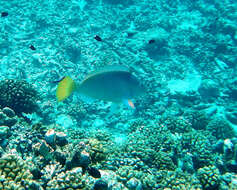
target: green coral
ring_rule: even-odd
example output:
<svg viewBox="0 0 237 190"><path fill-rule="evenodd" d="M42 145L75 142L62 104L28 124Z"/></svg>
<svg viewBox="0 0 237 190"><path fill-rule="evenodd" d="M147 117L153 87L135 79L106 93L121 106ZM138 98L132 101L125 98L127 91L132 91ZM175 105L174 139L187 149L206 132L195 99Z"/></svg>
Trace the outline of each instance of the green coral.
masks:
<svg viewBox="0 0 237 190"><path fill-rule="evenodd" d="M86 179L84 178L82 174L82 170L79 168L74 168L74 169L70 171L62 172L57 175L50 180L47 184L46 190L56 190L54 189L61 190L65 190L63 189L72 190L79 190L83 189L84 190L88 190L90 189L87 185Z"/></svg>
<svg viewBox="0 0 237 190"><path fill-rule="evenodd" d="M17 118L14 111L11 108L7 107L2 108L4 109L0 109L0 125L2 125L6 126L11 127L17 123Z"/></svg>
<svg viewBox="0 0 237 190"><path fill-rule="evenodd" d="M138 183L138 185L140 181L145 189L155 189L157 183L156 182L156 177L153 175L146 172L141 171L133 169L135 168L131 166L123 166L119 168L116 173L117 173L117 179L118 181L123 183L126 187L127 185L128 187L130 179L131 180L136 180Z"/></svg>
<svg viewBox="0 0 237 190"><path fill-rule="evenodd" d="M143 190L144 189L151 189L172 190L184 190L189 189L196 190L200 190L203 188L202 187L198 179L194 176L188 173L181 171L176 171L160 170L153 174L149 172L144 172L135 170L130 166L122 166L117 172L117 179L124 184L127 185L129 180L134 179L136 179L141 182Z"/></svg>
<svg viewBox="0 0 237 190"><path fill-rule="evenodd" d="M207 130L211 132L211 134L217 138L218 139L225 139L234 137L234 135L235 133L233 129L224 118L220 117L215 117L215 118L211 120L207 126Z"/></svg>
<svg viewBox="0 0 237 190"><path fill-rule="evenodd" d="M141 181L143 189L157 189L157 179L155 178L158 178L154 175L147 173L143 173L143 178L142 176Z"/></svg>
<svg viewBox="0 0 237 190"><path fill-rule="evenodd" d="M89 142L89 148L90 146L89 150L88 150L93 164L94 163L100 162L106 159L107 155L107 150L103 144L102 143L102 142L96 139L90 139Z"/></svg>
<svg viewBox="0 0 237 190"><path fill-rule="evenodd" d="M132 166L124 166L120 167L117 171L118 177L117 176L118 180L118 181L125 182L132 178L136 178L139 179L143 176L143 172L142 171L134 170Z"/></svg>
<svg viewBox="0 0 237 190"><path fill-rule="evenodd" d="M206 166L202 168L200 168L197 172L197 176L200 181L202 185L204 190L217 189L220 183L220 173L218 169L215 166L211 165L210 166Z"/></svg>
<svg viewBox="0 0 237 190"><path fill-rule="evenodd" d="M128 139L122 148L124 148L123 152L124 152L132 157L140 158L139 159L144 162L144 165L148 165L150 167L163 168L167 167L172 170L174 169L174 164L172 160L172 156L175 160L175 152L179 151L180 147L180 141L178 141L174 134L173 134L163 125L156 125L152 126L146 125L148 126L141 126L133 132L129 134ZM162 159L161 154L167 156Z"/></svg>
<svg viewBox="0 0 237 190"><path fill-rule="evenodd" d="M36 102L38 98L37 93L33 86L25 81L12 79L9 80L8 79L0 81L0 89L1 93L0 100L0 106L3 107L9 107L15 111L18 114L23 113L21 112L27 113L31 113L35 111L37 107L37 103Z"/></svg>
<svg viewBox="0 0 237 190"><path fill-rule="evenodd" d="M157 189L168 190L188 190L186 189L193 190L201 190L202 188L202 187L198 179L194 176L190 174L180 171L162 171L162 170L157 172L156 176L158 184L159 184Z"/></svg>
<svg viewBox="0 0 237 190"><path fill-rule="evenodd" d="M14 154L4 154L0 159L0 174L1 178L0 183L0 189L9 190L15 189L20 190L28 189L31 190L35 189L35 187L36 187L40 189L42 188L32 179L33 177L25 161L21 159L21 158Z"/></svg>
<svg viewBox="0 0 237 190"><path fill-rule="evenodd" d="M193 111L189 112L185 114L185 118L189 121L194 129L199 130L206 129L207 123L208 125L209 120L204 111Z"/></svg>
<svg viewBox="0 0 237 190"><path fill-rule="evenodd" d="M167 153L162 151L160 151L156 153L155 156L154 164L156 165L159 170L175 170L176 167L171 158L170 154Z"/></svg>
<svg viewBox="0 0 237 190"><path fill-rule="evenodd" d="M181 141L182 143L182 148L183 152L184 150L191 153L193 156L193 162L194 166L196 169L200 168L204 166L210 165L214 160L214 154L212 151L211 147L211 143L210 139L213 137L208 134L204 132L194 131L191 132L183 134Z"/></svg>
<svg viewBox="0 0 237 190"><path fill-rule="evenodd" d="M128 129L130 133L133 132L135 132L138 128L146 125L146 121L142 118L137 118L133 120L133 119L127 121Z"/></svg>
<svg viewBox="0 0 237 190"><path fill-rule="evenodd" d="M183 117L179 117L169 116L165 118L163 118L161 119L161 123L165 126L171 131L174 133L174 132L181 133L187 132L191 131L191 124L188 120Z"/></svg>
<svg viewBox="0 0 237 190"><path fill-rule="evenodd" d="M11 135L10 128L7 126L0 126L0 141L6 139Z"/></svg>

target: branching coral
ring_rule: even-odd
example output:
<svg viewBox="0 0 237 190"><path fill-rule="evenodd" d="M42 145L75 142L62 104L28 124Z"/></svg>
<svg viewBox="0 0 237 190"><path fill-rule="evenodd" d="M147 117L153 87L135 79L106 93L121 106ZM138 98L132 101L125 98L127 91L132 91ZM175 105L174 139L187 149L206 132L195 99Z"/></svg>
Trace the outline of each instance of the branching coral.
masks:
<svg viewBox="0 0 237 190"><path fill-rule="evenodd" d="M4 154L0 159L0 175L2 179L0 182L0 189L28 189L32 190L37 187L38 189L42 189L41 188L36 182L32 180L33 177L28 167L25 162L21 158L14 154Z"/></svg>

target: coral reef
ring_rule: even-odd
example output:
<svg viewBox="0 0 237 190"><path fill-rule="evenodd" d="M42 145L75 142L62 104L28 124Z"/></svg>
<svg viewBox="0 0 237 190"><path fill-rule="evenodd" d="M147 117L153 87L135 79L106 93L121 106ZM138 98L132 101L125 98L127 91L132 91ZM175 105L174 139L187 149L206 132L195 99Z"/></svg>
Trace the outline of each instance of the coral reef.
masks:
<svg viewBox="0 0 237 190"><path fill-rule="evenodd" d="M204 111L193 111L185 113L185 117L188 121L189 122L190 122L193 128L198 130L205 129L206 129L207 123L208 125L209 120L207 116Z"/></svg>
<svg viewBox="0 0 237 190"><path fill-rule="evenodd" d="M65 172L62 172L49 181L47 184L46 190L52 190L56 189L60 190L67 189L73 189L77 190L82 189L88 190L90 189L87 185L87 183L85 179L83 178L82 174L82 170L79 168L74 168L73 170Z"/></svg>
<svg viewBox="0 0 237 190"><path fill-rule="evenodd" d="M195 131L191 132L183 134L182 139L182 150L186 150L193 155L193 159L194 168L198 169L198 168L209 165L214 161L214 155L211 148L211 136L206 133L206 134L201 133L202 132L200 132Z"/></svg>
<svg viewBox="0 0 237 190"><path fill-rule="evenodd" d="M210 133L218 139L224 139L231 138L235 136L235 134L234 130L224 118L220 117L215 117L208 123L207 128L207 130L211 132Z"/></svg>
<svg viewBox="0 0 237 190"><path fill-rule="evenodd" d="M202 168L198 169L197 173L197 177L200 181L200 182L205 190L214 189L218 189L218 187L220 183L220 175L219 171L215 166L211 165L210 166L206 166Z"/></svg>
<svg viewBox="0 0 237 190"><path fill-rule="evenodd" d="M10 127L11 127L17 123L17 119L15 113L12 109L8 107L4 107L3 109L0 109L0 125L4 125Z"/></svg>
<svg viewBox="0 0 237 190"><path fill-rule="evenodd" d="M161 119L161 123L166 126L169 130L173 132L182 133L191 131L191 126L192 126L191 124L186 118L182 117L176 117L168 116L167 118L163 118Z"/></svg>
<svg viewBox="0 0 237 190"><path fill-rule="evenodd" d="M159 189L168 189L166 190L174 189L181 190L186 189L201 190L202 188L201 184L200 184L198 179L190 174L177 171L159 171L157 175L157 181L159 181L158 188Z"/></svg>
<svg viewBox="0 0 237 190"><path fill-rule="evenodd" d="M89 153L91 157L92 162L94 163L103 161L106 157L107 155L106 151L107 151L105 147L101 142L96 139L90 139L88 144L90 148L89 149Z"/></svg>
<svg viewBox="0 0 237 190"><path fill-rule="evenodd" d="M187 190L222 190L237 189L237 139L235 128L237 124L237 81L236 77L237 45L237 3L233 0L218 1L164 0L147 0L143 1L135 0L82 0L64 1L12 0L10 1L0 1L1 12L0 23L0 93L0 189L33 190L49 189L140 190ZM144 95L133 100L135 109L129 109L122 104L116 113L110 113L111 103L102 100L82 101L80 96L75 95L62 102L57 102L55 96L57 82L65 76L71 76L78 84L89 73L105 65L127 65L131 71L146 88ZM99 36L101 40L96 40L95 36Z"/></svg>
<svg viewBox="0 0 237 190"><path fill-rule="evenodd" d="M18 156L15 154L4 154L0 159L0 174L1 178L0 187L2 189L40 189L44 190L43 189L40 185L33 180L33 177L29 169L29 165L23 160Z"/></svg>
<svg viewBox="0 0 237 190"><path fill-rule="evenodd" d="M0 92L1 90L0 105L3 107L8 107L12 109L18 114L23 113L21 112L27 113L31 113L36 110L37 106L36 102L38 97L37 98L37 93L34 87L28 83L24 81L11 79L7 79L5 80L1 80L0 83Z"/></svg>

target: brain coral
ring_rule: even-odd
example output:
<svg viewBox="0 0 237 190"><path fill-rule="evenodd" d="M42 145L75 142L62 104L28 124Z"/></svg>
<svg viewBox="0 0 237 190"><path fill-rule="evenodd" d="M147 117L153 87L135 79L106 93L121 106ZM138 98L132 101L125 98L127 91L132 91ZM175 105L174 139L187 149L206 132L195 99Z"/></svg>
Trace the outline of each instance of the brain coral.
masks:
<svg viewBox="0 0 237 190"><path fill-rule="evenodd" d="M38 97L37 94L36 90L34 89L32 85L31 85L25 81L12 79L10 80L7 79L5 80L0 81L0 90L1 94L0 99L0 106L3 107L9 107L15 111L18 114L23 113L21 112L28 113L32 113L37 107L37 106L36 102Z"/></svg>

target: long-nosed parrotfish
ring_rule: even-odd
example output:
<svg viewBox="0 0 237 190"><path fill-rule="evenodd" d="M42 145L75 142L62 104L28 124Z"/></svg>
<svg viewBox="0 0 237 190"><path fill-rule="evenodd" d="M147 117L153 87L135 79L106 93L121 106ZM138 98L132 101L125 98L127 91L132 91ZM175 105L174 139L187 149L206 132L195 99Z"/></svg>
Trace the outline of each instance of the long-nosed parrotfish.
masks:
<svg viewBox="0 0 237 190"><path fill-rule="evenodd" d="M59 83L56 92L56 96L58 101L62 101L72 94L72 92L76 91L85 96L90 98L108 101L115 103L125 103L132 108L135 108L133 102L130 100L145 93L144 87L140 83L137 78L133 75L131 73L127 67L119 65L114 66L109 66L105 67L86 76L86 77L80 84L76 84L69 76L64 77Z"/></svg>

